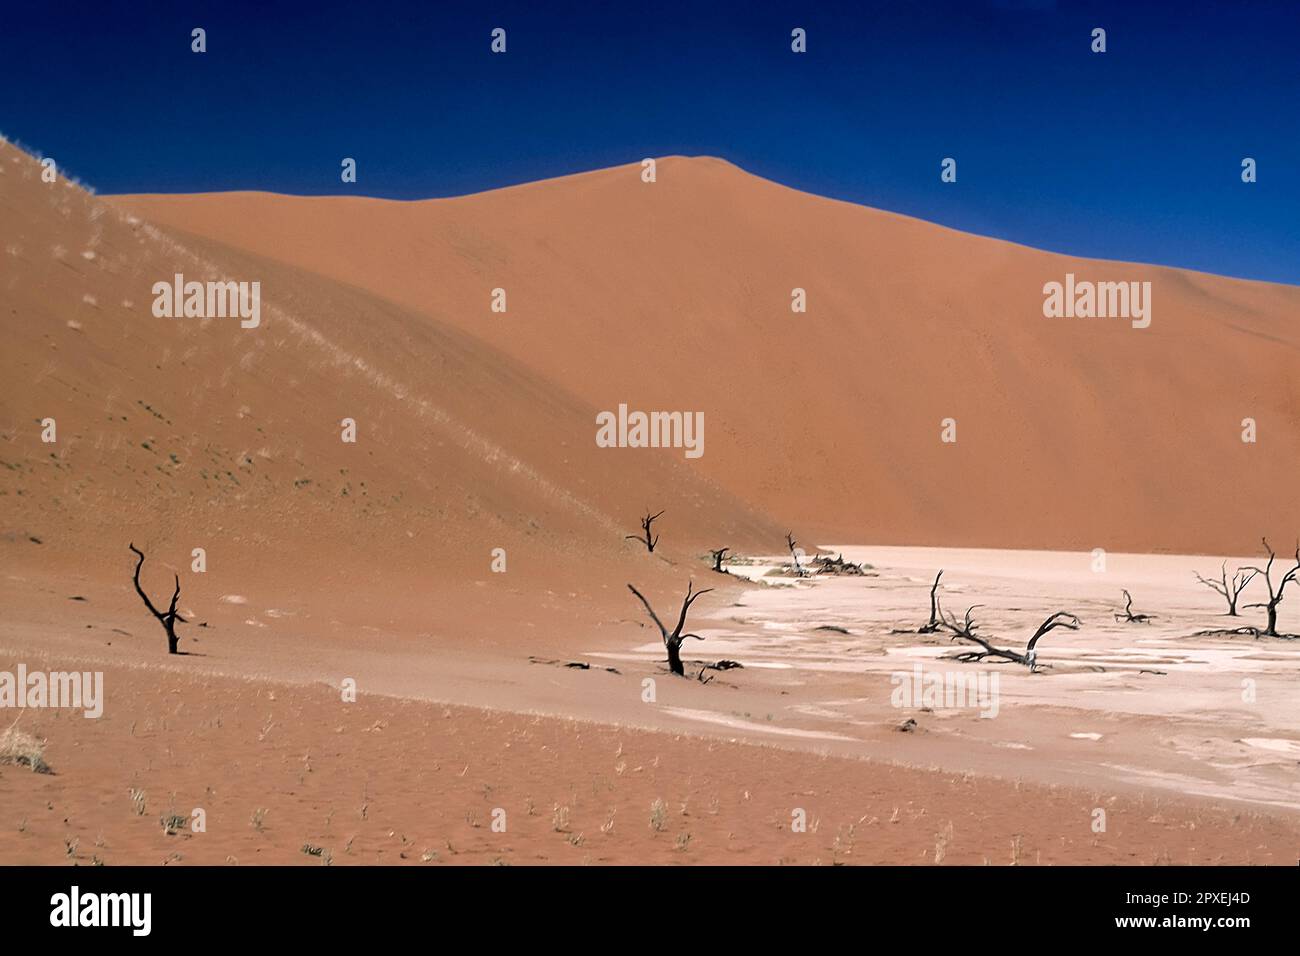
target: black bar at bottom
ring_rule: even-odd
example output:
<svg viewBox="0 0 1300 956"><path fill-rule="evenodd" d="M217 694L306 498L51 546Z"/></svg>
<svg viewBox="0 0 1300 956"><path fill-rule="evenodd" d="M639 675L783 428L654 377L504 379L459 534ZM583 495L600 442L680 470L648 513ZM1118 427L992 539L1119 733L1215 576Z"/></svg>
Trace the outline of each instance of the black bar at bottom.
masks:
<svg viewBox="0 0 1300 956"><path fill-rule="evenodd" d="M769 943L782 922L806 932L839 924L857 931L911 926L932 939L969 939L972 931L1044 934L1071 941L1101 937L1183 941L1194 935L1221 943L1294 939L1300 868L990 868L433 868L321 867L55 868L2 868L5 941L31 935L53 940L70 933L123 940L289 942L359 940L440 928L486 933L523 932L536 939L575 940L593 931L725 935L729 945L748 940Z"/></svg>

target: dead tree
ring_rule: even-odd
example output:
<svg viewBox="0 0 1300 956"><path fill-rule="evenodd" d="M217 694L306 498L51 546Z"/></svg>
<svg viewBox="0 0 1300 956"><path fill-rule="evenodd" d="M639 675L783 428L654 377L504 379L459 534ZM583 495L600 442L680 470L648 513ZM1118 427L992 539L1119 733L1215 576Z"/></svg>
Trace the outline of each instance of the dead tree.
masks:
<svg viewBox="0 0 1300 956"><path fill-rule="evenodd" d="M671 672L680 676L685 676L684 668L680 657L680 648L685 639L691 638L703 640L700 636L692 633L682 634L688 612L694 601L703 594L712 590L711 588L692 592L692 583L688 582L688 590L682 606L676 627L670 633L661 621L647 600L630 582L627 587L641 602L660 631L668 654L668 661Z"/></svg>
<svg viewBox="0 0 1300 956"><path fill-rule="evenodd" d="M845 561L841 553L834 558L827 555L821 555L813 559L811 565L815 569L814 573L818 575L831 575L862 576L866 573L862 565Z"/></svg>
<svg viewBox="0 0 1300 956"><path fill-rule="evenodd" d="M664 512L662 511L653 515L649 514L647 509L647 514L641 519L642 533L643 537L636 535L631 535L625 536L627 539L639 541L645 545L649 553L653 553L659 539L657 534L652 537L651 528L653 521L659 518Z"/></svg>
<svg viewBox="0 0 1300 956"><path fill-rule="evenodd" d="M946 613L942 608L941 603L936 601L936 611L938 615L936 630L942 628L951 631L954 636L949 640L966 639L989 646L982 639L973 633L980 626L973 622L973 611L985 605L972 605L966 610L963 622L958 622L955 616Z"/></svg>
<svg viewBox="0 0 1300 956"><path fill-rule="evenodd" d="M1036 646L1038 641L1050 631L1058 627L1065 627L1072 630L1077 630L1082 623L1078 617L1067 612L1060 611L1055 613L1047 618L1027 643L1024 663L1029 667L1032 672L1037 670L1036 657Z"/></svg>
<svg viewBox="0 0 1300 956"><path fill-rule="evenodd" d="M941 628L942 622L939 616L939 606L937 596L937 591L943 572L942 568L938 573L930 590L930 603L931 607L929 621L918 629L918 633L924 634L935 633Z"/></svg>
<svg viewBox="0 0 1300 956"><path fill-rule="evenodd" d="M729 549L725 547L710 552L713 558L714 562L712 570L718 573L729 574L727 570L722 567L722 561Z"/></svg>
<svg viewBox="0 0 1300 956"><path fill-rule="evenodd" d="M914 630L908 628L891 630L890 634L930 634L935 633L944 628L944 618L937 592L944 570L940 569L930 589L930 616L927 622Z"/></svg>
<svg viewBox="0 0 1300 956"><path fill-rule="evenodd" d="M1263 570L1253 567L1245 568L1264 576L1269 595L1269 601L1245 605L1250 608L1262 607L1267 611L1267 626L1263 633L1265 636L1280 637L1276 629L1277 607L1282 601L1285 588L1288 583L1295 580L1300 568L1300 543L1297 544L1295 555L1296 565L1284 575L1275 590L1271 577L1271 569L1276 556L1266 539L1262 539L1264 550L1269 554L1269 560Z"/></svg>
<svg viewBox="0 0 1300 956"><path fill-rule="evenodd" d="M1230 582L1226 572L1226 560L1221 565L1221 578L1217 581L1202 577L1199 573L1193 572L1200 583L1214 590L1226 599L1228 607L1227 616L1237 616L1237 603L1239 595L1258 572L1252 569L1238 568Z"/></svg>
<svg viewBox="0 0 1300 956"><path fill-rule="evenodd" d="M950 640L964 639L980 645L984 650L960 652L954 659L961 662L978 662L990 657L1001 659L1029 667L1032 673L1038 670L1036 660L1036 645L1041 638L1056 627L1065 627L1076 631L1082 623L1075 615L1066 612L1056 612L1045 620L1028 642L1024 654L1008 649L999 648L974 633L978 625L972 621L972 611L983 605L973 605L966 612L964 621L960 622L952 615L947 615L940 609L941 626L951 631L953 636Z"/></svg>
<svg viewBox="0 0 1300 956"><path fill-rule="evenodd" d="M1132 597L1126 589L1122 591L1126 599L1125 609L1121 612L1115 612L1114 617L1117 622L1136 623L1149 623L1153 619L1153 615L1141 614L1134 614L1132 611Z"/></svg>
<svg viewBox="0 0 1300 956"><path fill-rule="evenodd" d="M138 557L133 578L135 589L150 612L155 616L165 629L167 636L169 654L179 654L178 647L179 638L175 630L175 622L188 623L176 610L180 591L179 577L175 574L175 589L167 612L159 612L142 588L140 581L140 572L145 559L145 555L130 542L129 547Z"/></svg>
<svg viewBox="0 0 1300 956"><path fill-rule="evenodd" d="M797 543L792 536L792 532L787 532L786 538L788 547L793 559L794 570L798 576L804 576L806 572L800 562L797 547Z"/></svg>

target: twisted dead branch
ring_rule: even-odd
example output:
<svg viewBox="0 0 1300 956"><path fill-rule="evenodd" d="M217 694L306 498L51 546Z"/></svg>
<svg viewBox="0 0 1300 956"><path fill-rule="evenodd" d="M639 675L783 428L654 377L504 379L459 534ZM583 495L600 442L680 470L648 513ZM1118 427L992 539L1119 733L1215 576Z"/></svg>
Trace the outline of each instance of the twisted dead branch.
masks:
<svg viewBox="0 0 1300 956"><path fill-rule="evenodd" d="M1263 575L1267 586L1269 597L1268 601L1254 603L1244 606L1250 608L1266 608L1267 623L1262 635L1274 637L1292 637L1289 635L1279 635L1276 629L1277 619L1277 608L1283 599L1283 595L1287 584L1295 580L1300 570L1300 543L1297 543L1295 554L1296 565L1285 573L1275 588L1271 578L1271 570L1276 556L1266 539L1261 539L1264 549L1269 554L1269 559L1264 568L1248 567L1246 569Z"/></svg>
<svg viewBox="0 0 1300 956"><path fill-rule="evenodd" d="M1135 615L1132 611L1132 597L1125 588L1122 592L1125 596L1126 602L1125 609L1121 612L1115 612L1114 617L1117 622L1134 623L1149 623L1155 616L1141 613Z"/></svg>
<svg viewBox="0 0 1300 956"><path fill-rule="evenodd" d="M1044 621L1029 640L1024 654L1011 649L997 647L974 632L980 626L973 621L973 611L984 605L972 605L965 613L964 620L958 621L955 616L946 613L939 606L940 626L953 634L950 640L967 640L979 645L983 649L960 652L953 659L965 663L982 661L991 657L1027 666L1033 672L1038 671L1037 656L1037 644L1047 633L1060 626L1076 631L1082 623L1074 614L1062 611L1055 612Z"/></svg>
<svg viewBox="0 0 1300 956"><path fill-rule="evenodd" d="M161 612L154 606L142 587L140 580L140 572L145 559L145 555L130 542L129 547L138 557L133 577L135 589L147 608L165 629L167 635L169 654L178 654L179 637L176 633L175 626L177 622L188 623L185 618L178 613L177 606L180 592L179 577L175 574L175 589L167 612Z"/></svg>
<svg viewBox="0 0 1300 956"><path fill-rule="evenodd" d="M669 671L680 676L686 676L680 655L680 648L684 640L691 638L703 640L699 635L691 633L682 633L690 607L700 596L713 590L711 588L693 592L693 584L688 581L688 590L682 605L678 621L674 629L670 633L658 617L647 599L631 584L627 585L630 591L641 601L652 620L658 628L668 652Z"/></svg>
<svg viewBox="0 0 1300 956"><path fill-rule="evenodd" d="M647 508L647 514L641 518L642 535L625 535L626 539L638 541L646 546L649 553L653 553L659 539L658 535L652 536L651 526L655 520L662 516L663 511L653 515L649 514Z"/></svg>

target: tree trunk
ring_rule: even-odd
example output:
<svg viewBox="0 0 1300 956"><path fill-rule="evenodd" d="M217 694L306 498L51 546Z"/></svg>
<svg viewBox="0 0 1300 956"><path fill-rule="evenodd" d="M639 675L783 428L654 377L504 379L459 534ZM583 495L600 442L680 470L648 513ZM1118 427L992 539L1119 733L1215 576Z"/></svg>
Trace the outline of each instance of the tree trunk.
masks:
<svg viewBox="0 0 1300 956"><path fill-rule="evenodd" d="M169 653L174 655L179 653L178 650L179 637L175 632L173 627L167 626L167 634Z"/></svg>
<svg viewBox="0 0 1300 956"><path fill-rule="evenodd" d="M669 665L671 672L680 676L685 676L684 668L680 656L680 643L669 640L667 646Z"/></svg>
<svg viewBox="0 0 1300 956"><path fill-rule="evenodd" d="M1276 622L1277 616L1276 603L1271 603L1266 606L1267 616L1267 626L1265 631L1265 635L1274 637L1278 636L1276 630Z"/></svg>

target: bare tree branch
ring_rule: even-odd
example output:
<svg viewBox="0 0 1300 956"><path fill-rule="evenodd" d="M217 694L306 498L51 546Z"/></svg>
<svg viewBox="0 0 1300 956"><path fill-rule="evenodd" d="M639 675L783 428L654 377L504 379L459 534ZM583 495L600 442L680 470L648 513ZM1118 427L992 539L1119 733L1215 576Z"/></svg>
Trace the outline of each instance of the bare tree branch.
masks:
<svg viewBox="0 0 1300 956"><path fill-rule="evenodd" d="M1276 555L1265 538L1261 538L1263 547L1270 557L1263 570L1252 566L1245 569L1264 576L1269 596L1269 601L1245 605L1249 608L1259 607L1267 609L1267 625L1263 632L1264 636L1280 637L1276 630L1277 618L1277 608L1283 599L1284 592L1287 584L1295 580L1300 570L1300 542L1297 543L1295 554L1296 565L1285 573L1275 588L1271 578L1271 571Z"/></svg>
<svg viewBox="0 0 1300 956"><path fill-rule="evenodd" d="M680 656L680 645L687 639L703 640L702 636L692 633L682 634L688 612L694 601L704 594L711 592L712 588L693 591L693 582L688 582L688 590L682 606L677 625L670 634L645 597L631 583L627 585L630 591L641 601L651 618L659 629L668 653L668 659L671 672L680 676L686 676Z"/></svg>
<svg viewBox="0 0 1300 956"><path fill-rule="evenodd" d="M1237 611L1238 598L1243 590L1258 573L1258 569L1238 568L1230 581L1227 575L1225 559L1221 566L1221 576L1219 580L1208 579L1195 572L1193 572L1200 583L1214 590L1224 598L1228 607L1227 616L1238 616Z"/></svg>
<svg viewBox="0 0 1300 956"><path fill-rule="evenodd" d="M145 558L144 553L129 543L129 549L139 557L133 575L133 582L135 589L147 608L166 630L170 654L178 654L179 637L174 630L176 622L187 623L186 619L176 611L180 592L179 576L175 575L175 588L167 612L159 612L143 589L140 580L140 574Z"/></svg>
<svg viewBox="0 0 1300 956"><path fill-rule="evenodd" d="M641 519L642 535L626 535L626 539L639 541L646 546L649 553L653 553L659 539L658 534L652 537L651 528L653 522L661 516L665 511L652 515L648 512Z"/></svg>
<svg viewBox="0 0 1300 956"><path fill-rule="evenodd" d="M993 657L1027 666L1032 671L1038 671L1036 646L1040 639L1053 629L1061 626L1076 631L1081 625L1081 621L1073 614L1062 611L1055 612L1042 623L1026 645L1026 652L1022 654L1011 649L999 648L974 633L979 625L973 622L972 615L974 610L983 605L973 605L966 611L964 622L958 622L954 616L946 614L940 609L941 626L954 633L950 640L964 639L982 646L983 651L967 651L958 654L954 659L963 662L976 662Z"/></svg>
<svg viewBox="0 0 1300 956"><path fill-rule="evenodd" d="M668 636L667 630L656 614L646 598L632 585L629 582L628 588L641 602L645 607L649 615L661 632L661 638L666 641Z"/></svg>
<svg viewBox="0 0 1300 956"><path fill-rule="evenodd" d="M797 546L797 542L792 536L792 531L788 531L786 537L788 548L792 556L794 569L797 575L801 577L806 575L806 572L800 561Z"/></svg>
<svg viewBox="0 0 1300 956"><path fill-rule="evenodd" d="M930 616L927 623L918 629L918 633L933 633L939 630L942 624L938 614L938 603L937 592L944 570L940 569L930 590Z"/></svg>
<svg viewBox="0 0 1300 956"><path fill-rule="evenodd" d="M1121 612L1114 613L1114 617L1117 622L1122 621L1128 623L1148 623L1153 619L1153 615L1141 614L1134 614L1132 611L1132 597L1125 588L1122 592L1124 594L1126 601L1125 609Z"/></svg>

